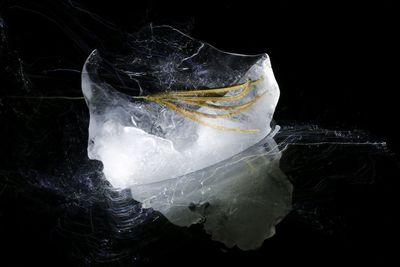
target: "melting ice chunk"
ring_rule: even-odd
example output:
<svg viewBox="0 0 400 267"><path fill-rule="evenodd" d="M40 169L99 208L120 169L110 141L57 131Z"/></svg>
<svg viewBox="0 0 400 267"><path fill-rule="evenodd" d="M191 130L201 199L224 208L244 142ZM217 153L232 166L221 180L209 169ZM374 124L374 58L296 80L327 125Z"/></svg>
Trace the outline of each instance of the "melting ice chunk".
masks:
<svg viewBox="0 0 400 267"><path fill-rule="evenodd" d="M185 226L205 220L205 228L213 237L229 246L237 245L245 250L259 247L263 240L273 234L275 224L289 211L292 187L278 167L280 155L272 136L268 136L271 130L270 124L279 96L279 90L267 55L246 56L223 52L205 43L197 41L168 26L148 27L128 39L126 52L116 55L101 51L94 51L88 58L83 68L82 88L90 113L88 156L103 162L105 176L114 187L130 188L134 199L142 202L145 207L150 207L161 212L174 224Z"/></svg>

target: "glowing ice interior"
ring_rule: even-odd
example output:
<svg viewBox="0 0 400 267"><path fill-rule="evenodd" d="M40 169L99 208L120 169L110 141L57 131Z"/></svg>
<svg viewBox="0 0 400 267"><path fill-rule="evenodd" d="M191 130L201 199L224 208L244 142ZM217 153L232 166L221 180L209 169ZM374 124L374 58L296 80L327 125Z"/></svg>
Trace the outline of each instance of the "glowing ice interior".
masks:
<svg viewBox="0 0 400 267"><path fill-rule="evenodd" d="M168 26L149 27L128 37L126 49L117 54L94 50L83 67L82 89L90 111L89 140L88 151L89 158L103 162L105 178L116 188L131 188L132 196L145 206L160 211L174 224L186 226L202 221L207 232L230 247L236 245L243 249L252 249L260 246L265 238L273 234L275 225L289 211L291 198L291 186L279 168L280 152L272 138L270 124L279 96L279 89L273 74L269 58L266 54L249 56L227 53L219 50L206 43L198 41ZM223 115L231 110L231 105L240 111L228 116ZM178 92L179 98L164 95ZM163 96L162 100L153 96Z"/></svg>

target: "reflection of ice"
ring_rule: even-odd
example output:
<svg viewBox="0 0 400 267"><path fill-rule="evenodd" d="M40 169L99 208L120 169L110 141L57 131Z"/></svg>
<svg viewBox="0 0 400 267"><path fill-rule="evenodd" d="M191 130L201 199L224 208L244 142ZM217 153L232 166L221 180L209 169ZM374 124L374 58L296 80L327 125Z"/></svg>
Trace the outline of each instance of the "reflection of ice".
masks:
<svg viewBox="0 0 400 267"><path fill-rule="evenodd" d="M176 178L163 181L157 183L132 186L131 190L134 197L145 205L161 212L172 222L181 226L187 226L197 222L205 220L204 225L206 231L212 235L213 239L224 242L229 248L235 245L242 249L253 249L259 247L265 239L273 235L275 226L289 211L291 203L292 186L283 173L279 170L279 162L281 154L274 140L268 136L259 143L225 161L201 170Z"/></svg>
<svg viewBox="0 0 400 267"><path fill-rule="evenodd" d="M270 133L270 124L279 96L279 90L267 55L246 56L222 52L207 44L195 40L170 27L149 27L138 34L131 42L128 51L117 56L95 51L87 58L82 75L82 87L90 112L89 139L88 153L90 158L102 161L104 167L103 172L112 185L119 188L131 188L133 197L145 205L161 212L172 222L178 225L187 226L205 219L205 229L212 234L214 239L222 241L229 246L237 245L245 250L260 246L263 240L273 234L275 224L286 214L290 204L291 187L279 169L279 153ZM190 101L181 103L174 98L165 100L195 114L207 114L201 118L188 116L169 106L146 97L159 93L178 92L185 94L194 89L200 92L194 96L186 97ZM205 88L224 88L216 94L202 93ZM229 106L241 111L232 116L225 116ZM233 85L243 85L232 91L225 91ZM237 108L252 102L246 109Z"/></svg>

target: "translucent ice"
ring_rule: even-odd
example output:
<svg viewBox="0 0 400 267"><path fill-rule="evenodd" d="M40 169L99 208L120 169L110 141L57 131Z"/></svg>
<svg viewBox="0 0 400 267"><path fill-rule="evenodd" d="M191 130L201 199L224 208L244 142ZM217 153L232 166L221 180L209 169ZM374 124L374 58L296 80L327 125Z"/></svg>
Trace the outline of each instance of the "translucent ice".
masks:
<svg viewBox="0 0 400 267"><path fill-rule="evenodd" d="M133 197L145 206L160 211L172 222L178 225L187 226L202 221L207 232L230 247L236 245L243 249L252 249L260 246L263 240L273 234L275 224L286 215L290 206L291 186L279 168L280 152L272 138L270 124L279 96L279 91L267 54L247 56L223 52L207 44L196 40L168 26L148 27L137 34L128 37L126 47L119 54L93 51L85 63L82 76L82 87L90 112L88 156L103 162L105 176L114 187L131 189Z"/></svg>

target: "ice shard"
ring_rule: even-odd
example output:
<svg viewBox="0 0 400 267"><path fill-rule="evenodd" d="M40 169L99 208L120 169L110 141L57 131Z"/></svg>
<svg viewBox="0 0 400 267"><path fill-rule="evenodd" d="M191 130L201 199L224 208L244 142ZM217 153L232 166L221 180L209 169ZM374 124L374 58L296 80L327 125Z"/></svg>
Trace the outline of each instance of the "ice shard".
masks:
<svg viewBox="0 0 400 267"><path fill-rule="evenodd" d="M184 227L203 221L205 230L216 240L223 242L229 247L236 245L243 249L253 249L259 247L263 241L274 233L275 226L290 210L292 186L279 168L280 151L274 141L270 125L279 96L279 88L273 74L269 58L266 54L247 56L223 52L203 42L198 41L169 26L151 26L129 37L123 50L117 52L94 50L85 63L82 74L82 88L90 113L88 157L103 162L105 178L116 188L130 188L133 198L160 212L173 223Z"/></svg>

